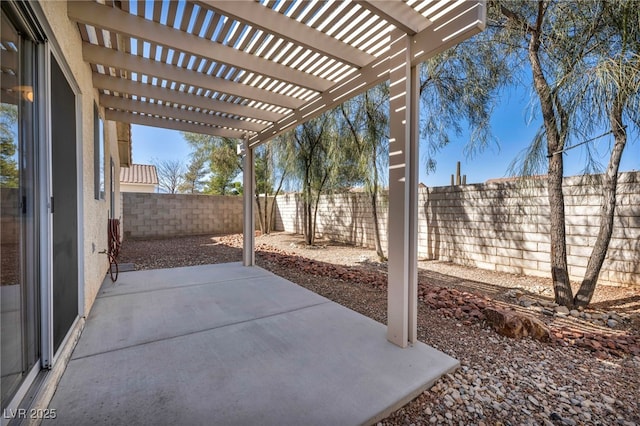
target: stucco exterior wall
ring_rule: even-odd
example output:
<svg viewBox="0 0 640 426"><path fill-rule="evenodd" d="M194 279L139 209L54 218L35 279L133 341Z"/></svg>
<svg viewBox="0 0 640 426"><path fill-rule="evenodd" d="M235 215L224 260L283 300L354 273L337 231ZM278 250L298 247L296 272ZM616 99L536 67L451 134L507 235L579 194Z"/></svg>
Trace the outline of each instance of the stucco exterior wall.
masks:
<svg viewBox="0 0 640 426"><path fill-rule="evenodd" d="M120 183L121 192L127 192L150 193L156 193L156 185L144 184Z"/></svg>
<svg viewBox="0 0 640 426"><path fill-rule="evenodd" d="M545 180L538 180L525 185L515 182L508 182L447 187L421 188L419 192L419 222L418 249L420 258L442 260L497 271L546 277L550 275L549 211ZM640 286L640 172L621 173L619 180L614 231L599 282L604 284ZM581 281L599 229L600 218L601 188L582 177L565 178L565 205L569 272L572 280ZM374 247L370 204L365 194L339 194L322 197L318 212L317 233L329 238L368 247ZM300 197L294 193L277 197L276 229L288 232L302 233L303 215ZM379 206L383 249L387 246L386 222L388 206L382 201Z"/></svg>
<svg viewBox="0 0 640 426"><path fill-rule="evenodd" d="M67 2L40 2L40 6L54 35L53 43L59 48L63 60L71 71L76 84L80 89L79 100L81 120L78 127L81 144L77 148L81 153L81 165L82 193L78 195L78 203L82 210L82 217L78 227L83 239L79 247L78 257L84 262L83 274L80 278L80 285L84 285L84 312L88 313L108 269L107 257L99 252L107 247L107 235L106 231L109 206L109 196L102 200L94 200L94 121L93 116L94 106L97 102L97 93L92 86L92 74L90 66L82 60L82 43L77 26L67 18ZM110 157L117 158L117 151L113 151L112 132L107 131L105 139L105 163ZM105 182L109 183L109 163L105 167Z"/></svg>

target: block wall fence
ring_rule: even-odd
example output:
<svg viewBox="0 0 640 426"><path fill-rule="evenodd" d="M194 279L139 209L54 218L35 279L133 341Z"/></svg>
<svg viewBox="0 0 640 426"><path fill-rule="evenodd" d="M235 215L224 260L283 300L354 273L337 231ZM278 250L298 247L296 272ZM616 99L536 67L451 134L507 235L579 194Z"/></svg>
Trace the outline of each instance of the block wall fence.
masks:
<svg viewBox="0 0 640 426"><path fill-rule="evenodd" d="M121 227L125 239L163 238L177 236L229 233L241 233L243 225L243 198L239 196L230 196L187 194L129 193L121 193L122 201L122 222ZM256 229L259 229L258 208L254 205L256 213ZM264 207L264 197L260 202Z"/></svg>
<svg viewBox="0 0 640 426"><path fill-rule="evenodd" d="M537 179L524 182L510 181L449 187L419 188L419 258L446 261L495 271L538 276L550 276L549 208L547 198L546 179ZM613 234L607 256L600 275L600 282L609 285L640 286L640 172L620 173ZM601 197L601 187L597 182L598 176L566 178L564 184L567 244L569 271L572 280L580 281L586 269L587 261L598 233ZM369 198L362 192L322 196L318 211L317 232L328 239L374 248L373 223ZM303 211L299 194L288 194L277 197L276 229L288 232L303 233ZM388 212L385 194L378 204L383 249L387 248L386 227Z"/></svg>
<svg viewBox="0 0 640 426"><path fill-rule="evenodd" d="M418 254L420 259L441 260L496 271L546 277L550 275L549 211L545 179L538 179L525 182L511 181L448 187L419 188ZM242 233L242 197L174 194L122 193L123 237L135 239L222 233ZM620 174L613 236L600 276L600 283L627 286L640 286L640 171ZM592 181L598 176L565 178L564 186L568 259L570 277L577 282L581 279L598 232L601 197L601 187ZM375 243L371 201L365 193L344 193L322 196L318 208L317 231L320 236L333 240L373 248ZM303 211L300 195L286 194L276 198L275 229L293 233L303 233ZM383 248L386 252L388 207L386 193L378 199L379 226ZM256 216L256 230L260 222Z"/></svg>

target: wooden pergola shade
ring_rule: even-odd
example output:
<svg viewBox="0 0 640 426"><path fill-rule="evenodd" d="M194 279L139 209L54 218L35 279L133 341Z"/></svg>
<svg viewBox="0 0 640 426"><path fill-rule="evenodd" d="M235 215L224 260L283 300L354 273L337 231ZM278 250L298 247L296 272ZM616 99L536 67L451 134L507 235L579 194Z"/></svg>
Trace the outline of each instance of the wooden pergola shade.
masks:
<svg viewBox="0 0 640 426"><path fill-rule="evenodd" d="M108 0L104 2L68 2L68 17L77 22L84 42L82 56L93 68L93 84L100 94L99 100L108 120L244 139L244 266L254 265L254 147L332 108L383 81L390 80L388 291L388 340L403 348L417 340L417 257L418 113L419 63L483 30L485 20L485 1L407 0L328 1L310 0L244 0L183 2L123 1Z"/></svg>
<svg viewBox="0 0 640 426"><path fill-rule="evenodd" d="M77 23L84 42L82 54L94 71L93 83L100 93L100 102L109 120L229 137L249 136L251 146L256 146L389 78L390 31L397 28L412 37L411 55L414 65L480 31L484 24L484 4L480 1L333 1L283 0L185 1L108 1L71 1L67 3L69 17Z"/></svg>

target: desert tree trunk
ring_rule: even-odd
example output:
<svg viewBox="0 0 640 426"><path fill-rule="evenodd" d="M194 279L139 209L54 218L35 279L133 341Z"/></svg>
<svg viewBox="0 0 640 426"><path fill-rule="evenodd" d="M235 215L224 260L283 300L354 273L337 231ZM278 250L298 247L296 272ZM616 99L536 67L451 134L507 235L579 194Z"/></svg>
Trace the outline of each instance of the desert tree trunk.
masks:
<svg viewBox="0 0 640 426"><path fill-rule="evenodd" d="M613 230L615 213L618 172L620 161L626 144L627 138L625 127L622 122L623 100L617 97L614 102L609 115L610 125L615 141L606 171L603 177L603 200L600 213L600 228L591 254L588 261L584 278L574 300L575 306L588 306L593 296L600 271L605 259Z"/></svg>
<svg viewBox="0 0 640 426"><path fill-rule="evenodd" d="M377 154L381 138L378 132L378 127L384 127L385 123L380 122L380 114L376 118L375 110L369 97L369 92L365 92L362 101L357 103L357 108L360 110L354 113L356 122L363 114L365 119L366 137L361 135L349 114L345 108L344 103L340 108L346 124L357 147L361 166L364 170L363 176L365 183L365 187L368 198L371 205L374 230L374 243L379 261L384 261L386 260L381 243L381 237L379 228L378 209L379 180L378 161Z"/></svg>
<svg viewBox="0 0 640 426"><path fill-rule="evenodd" d="M254 193L255 198L257 206L259 222L260 230L264 235L264 225L262 217L262 208L260 200L259 191L256 184L255 177L254 175L254 186L256 189Z"/></svg>
<svg viewBox="0 0 640 426"><path fill-rule="evenodd" d="M277 197L279 194L281 190L286 176L286 172L282 171L278 184L274 193L273 200L270 209L270 222L275 226L276 201Z"/></svg>
<svg viewBox="0 0 640 426"><path fill-rule="evenodd" d="M379 227L378 210L378 201L379 185L378 186L379 177L378 176L376 151L374 147L373 160L374 165L373 170L374 175L372 189L370 196L372 207L372 216L374 228L374 235L376 251L379 261L383 262L387 259L382 248L380 231Z"/></svg>
<svg viewBox="0 0 640 426"><path fill-rule="evenodd" d="M548 165L547 183L548 189L548 199L550 215L550 263L556 303L569 307L573 307L573 295L569 279L568 272L566 245L566 234L563 187L563 160L562 153L566 137L567 125L567 117L558 101L555 97L544 74L539 55L541 43L542 26L547 5L544 1L538 1L536 19L533 25L526 23L523 18L503 6L501 10L506 17L515 21L525 27L530 36L528 47L528 56L532 69L534 87L539 99L547 141Z"/></svg>

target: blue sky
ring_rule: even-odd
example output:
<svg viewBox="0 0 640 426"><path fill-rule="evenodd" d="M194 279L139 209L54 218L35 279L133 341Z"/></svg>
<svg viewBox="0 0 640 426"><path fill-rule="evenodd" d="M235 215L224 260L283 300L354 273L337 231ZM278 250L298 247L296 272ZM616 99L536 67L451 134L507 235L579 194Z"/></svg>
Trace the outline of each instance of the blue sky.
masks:
<svg viewBox="0 0 640 426"><path fill-rule="evenodd" d="M506 177L510 164L532 139L540 124L539 119L527 124L527 105L529 101L529 95L523 91L514 90L502 97L502 103L495 109L492 121L492 127L497 143L489 147L481 153L469 158L465 156L464 149L468 136L463 136L453 140L451 144L440 151L436 156L437 168L435 173L426 175L421 157L420 181L429 186L444 186L450 184L450 175L455 173L457 161L461 161L462 174L467 174L467 183L480 183L492 178ZM190 149L178 131L132 125L133 151L133 163L150 164L154 159L163 160L179 159L188 164ZM637 133L631 134L621 162L621 171L640 170L640 141ZM565 174L569 176L579 174L584 166L585 157L583 148L576 148L565 153ZM613 140L613 136L609 135L590 143L599 149L603 156L600 160L605 166L608 159L609 147Z"/></svg>

